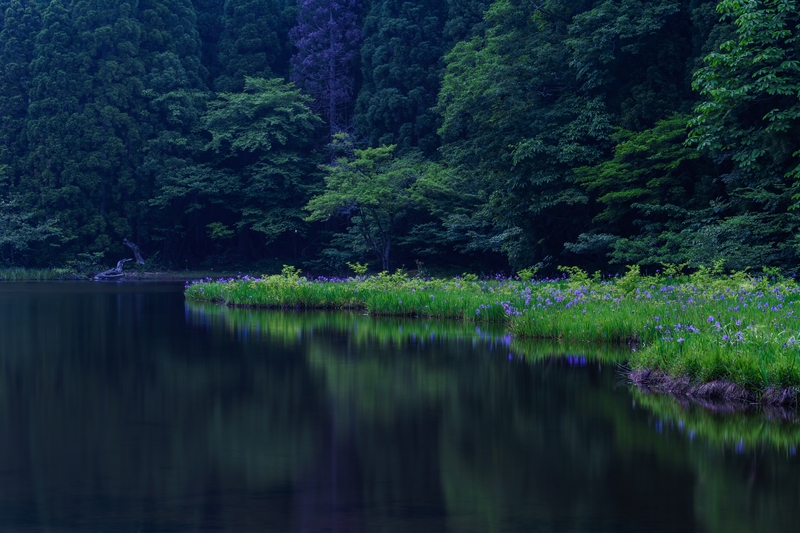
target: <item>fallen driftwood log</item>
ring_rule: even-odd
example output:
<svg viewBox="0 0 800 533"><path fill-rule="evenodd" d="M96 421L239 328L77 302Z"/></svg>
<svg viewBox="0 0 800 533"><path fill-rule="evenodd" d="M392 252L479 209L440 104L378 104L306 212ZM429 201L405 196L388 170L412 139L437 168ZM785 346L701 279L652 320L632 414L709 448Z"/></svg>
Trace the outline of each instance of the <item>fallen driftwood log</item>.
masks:
<svg viewBox="0 0 800 533"><path fill-rule="evenodd" d="M121 260L117 263L116 267L97 274L92 278L95 280L109 280L118 279L123 276L123 266L125 262L132 261L129 257Z"/></svg>
<svg viewBox="0 0 800 533"><path fill-rule="evenodd" d="M96 280L113 280L123 278L123 269L124 263L135 260L130 258L126 258L121 260L117 263L116 267L94 275L91 279ZM145 263L138 246L125 238L123 240L123 244L131 249L134 255L136 264L144 265Z"/></svg>
<svg viewBox="0 0 800 533"><path fill-rule="evenodd" d="M134 255L135 260L137 264L144 265L145 263L140 251L139 247L134 243L124 238L123 240L123 244L131 249Z"/></svg>

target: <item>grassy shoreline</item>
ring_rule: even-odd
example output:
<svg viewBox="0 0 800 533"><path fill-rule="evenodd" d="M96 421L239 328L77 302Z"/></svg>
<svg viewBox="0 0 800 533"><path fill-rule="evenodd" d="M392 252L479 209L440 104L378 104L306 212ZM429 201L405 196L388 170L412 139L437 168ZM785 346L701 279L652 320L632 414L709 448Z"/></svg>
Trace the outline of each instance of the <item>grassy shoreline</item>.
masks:
<svg viewBox="0 0 800 533"><path fill-rule="evenodd" d="M90 280L98 271L94 270L89 272L77 272L70 268L34 268L9 267L0 269L0 282L31 281L83 281ZM216 272L212 269L202 270L140 270L136 268L124 271L123 277L116 281L175 281L198 280L211 276L230 275L226 272Z"/></svg>
<svg viewBox="0 0 800 533"><path fill-rule="evenodd" d="M631 348L631 372L651 371L696 385L718 382L731 383L747 391L755 400L800 386L800 323L795 309L800 301L800 285L794 280L775 275L721 274L702 269L690 276L644 276L633 266L625 276L609 279L591 278L579 269L568 269L570 276L552 280L478 279L474 276L446 280L410 278L401 273L364 277L308 280L291 268L276 276L211 279L186 285L186 298L249 307L324 309L361 309L373 315L447 318L474 321L502 321L515 336L580 342L627 343Z"/></svg>

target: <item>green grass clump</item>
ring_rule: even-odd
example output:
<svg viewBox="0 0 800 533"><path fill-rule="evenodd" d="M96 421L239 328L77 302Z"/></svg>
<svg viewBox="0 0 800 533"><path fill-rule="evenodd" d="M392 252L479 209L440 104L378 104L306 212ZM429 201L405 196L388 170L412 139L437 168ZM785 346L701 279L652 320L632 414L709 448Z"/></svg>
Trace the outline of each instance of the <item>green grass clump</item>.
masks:
<svg viewBox="0 0 800 533"><path fill-rule="evenodd" d="M632 349L630 365L635 369L654 369L675 377L687 377L698 383L725 379L755 391L800 385L800 326L795 309L800 298L800 286L793 280L772 276L754 276L739 272L728 276L703 268L691 276L642 276L637 266L630 268L624 276L608 280L593 279L577 269L568 269L569 276L551 280L489 279L479 280L474 277L439 280L412 278L400 273L342 279L307 280L289 266L281 275L208 280L187 286L186 298L252 307L358 309L374 315L449 318L481 322L503 322L515 337L539 338L563 341L628 343Z"/></svg>
<svg viewBox="0 0 800 533"><path fill-rule="evenodd" d="M246 277L211 280L187 285L186 298L202 301L212 301L251 307L315 309L359 309L374 315L387 316L416 316L502 322L507 320L509 308L522 305L524 298L516 289L515 283L494 280L468 281L460 279L448 280L427 280L409 277L402 273L342 279L324 279L312 281L300 276L296 270L288 268L280 275L266 276L259 278Z"/></svg>
<svg viewBox="0 0 800 533"><path fill-rule="evenodd" d="M30 268L0 268L0 281L45 281L69 279L73 278L74 274L70 269L60 268L28 269Z"/></svg>

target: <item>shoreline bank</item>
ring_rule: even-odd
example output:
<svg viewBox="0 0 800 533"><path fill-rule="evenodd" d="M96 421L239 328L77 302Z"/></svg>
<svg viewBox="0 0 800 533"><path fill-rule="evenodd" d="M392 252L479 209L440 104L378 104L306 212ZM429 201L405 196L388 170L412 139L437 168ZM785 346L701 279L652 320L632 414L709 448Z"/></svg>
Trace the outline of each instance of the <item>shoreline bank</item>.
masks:
<svg viewBox="0 0 800 533"><path fill-rule="evenodd" d="M775 408L790 408L796 411L800 401L800 386L782 387L769 387L760 391L749 389L739 384L724 380L715 380L703 383L694 383L686 376L674 377L660 371L649 369L624 371L624 375L630 383L646 393L655 393L668 395L680 399L685 399L710 410L746 410L756 406Z"/></svg>
<svg viewBox="0 0 800 533"><path fill-rule="evenodd" d="M365 277L308 280L291 268L280 275L209 280L186 285L186 298L252 308L301 309L359 309L372 315L459 319L476 323L504 322L510 335L525 338L604 344L627 344L630 348L631 382L679 395L710 398L723 395L733 401L782 405L796 403L800 381L800 314L794 313L800 302L800 285L793 279L737 273L727 276L704 271L677 279L667 276L643 276L633 267L625 276L608 279L593 279L578 270L558 279L530 280L467 277L446 280L410 278L401 273Z"/></svg>

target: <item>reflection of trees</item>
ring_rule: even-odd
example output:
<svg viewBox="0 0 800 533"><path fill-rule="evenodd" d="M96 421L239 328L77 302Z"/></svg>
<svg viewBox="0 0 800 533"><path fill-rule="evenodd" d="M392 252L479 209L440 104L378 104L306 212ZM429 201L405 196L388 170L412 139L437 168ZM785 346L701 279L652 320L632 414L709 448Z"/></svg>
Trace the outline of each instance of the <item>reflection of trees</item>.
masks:
<svg viewBox="0 0 800 533"><path fill-rule="evenodd" d="M444 504L448 518L441 525L455 531L491 531L505 528L524 529L534 524L545 529L590 527L598 520L626 522L609 488L622 461L616 456L613 423L604 412L603 405L627 412L627 395L624 390L614 391L615 366L601 370L602 364L574 357L574 372L565 371L570 362L552 357L534 365L487 354L487 345L473 346L471 339L429 343L423 350L412 338L399 346L382 342L379 335L372 343L345 338L339 350L326 343L312 343L308 353L310 365L325 382L337 411L357 421L340 429L353 435L358 445L367 508L378 514L398 506ZM687 475L674 476L670 490L682 517L691 506L691 495L681 495ZM670 524L662 531L670 531L677 521L655 513L643 522ZM392 531L390 520L384 527Z"/></svg>
<svg viewBox="0 0 800 533"><path fill-rule="evenodd" d="M628 442L628 449L641 449L647 445L662 448L661 455L670 455L696 472L694 503L697 520L710 532L727 533L765 531L787 531L800 521L800 462L795 458L800 440L800 427L796 421L784 418L785 412L727 412L722 405L715 412L695 404L683 403L669 396L647 394L634 390L633 397L649 416L651 428L658 429ZM676 441L691 442L688 446L675 446ZM678 458L676 449L682 452Z"/></svg>
<svg viewBox="0 0 800 533"><path fill-rule="evenodd" d="M631 509L621 509L620 502L638 503L631 498L643 490L652 493L650 480L637 479L634 472L625 470L626 458L620 457L616 449L614 421L604 412L607 407L626 412L626 391L614 391L615 373L592 365L573 372L565 372L565 361L554 360L533 366L509 369L496 368L491 380L505 385L493 388L494 402L481 402L480 397L487 391L486 383L475 382L472 387L461 387L465 397L458 404L470 408L451 413L442 429L443 485L448 503L452 529L460 531L498 531L506 528L517 530L533 527L543 530L591 530L604 523L609 530L624 529L625 523L652 531L682 531L688 498L679 496L681 473L669 473L659 464L650 465L649 473L665 476L657 494L667 505L643 517Z"/></svg>
<svg viewBox="0 0 800 533"><path fill-rule="evenodd" d="M101 529L137 523L146 527L168 524L264 523L277 521L288 527L291 516L287 506L246 505L232 496L235 491L286 487L312 459L318 437L313 394L309 394L309 377L296 350L238 342L234 335L212 336L186 332L180 287L174 293L145 295L102 286L90 291L83 285L81 296L54 293L5 298L0 307L2 365L0 369L0 429L15 439L0 439L0 471L15 471L14 478L0 478L0 493L4 499L21 499L20 508L33 496L39 524L78 524L87 517L97 517ZM14 520L0 510L0 521Z"/></svg>
<svg viewBox="0 0 800 533"><path fill-rule="evenodd" d="M735 422L748 435L785 444L778 448L746 445L740 455L733 444L718 445L712 436L734 434L724 419L693 415L639 397L633 410L631 396L607 358L588 356L548 357L556 348L579 354L575 347L527 345L505 338L501 324L494 330L454 321L385 320L344 313L283 313L189 305L185 319L181 292L150 295L99 286L77 298L56 292L20 297L0 292L0 432L14 437L0 439L0 499L11 503L0 508L2 525L28 525L24 513L36 515L38 524L78 527L90 516L99 531L133 523L141 529L180 528L193 530L236 524L238 529L373 531L482 531L515 530L783 531L797 519L799 465L789 454L793 424L774 431L757 419Z"/></svg>

